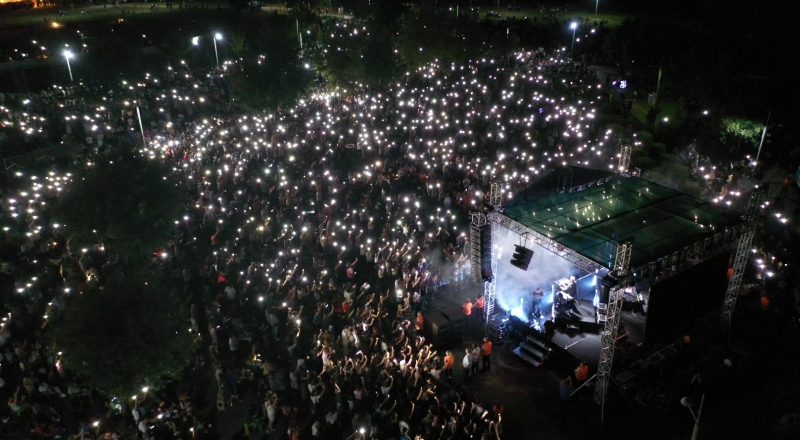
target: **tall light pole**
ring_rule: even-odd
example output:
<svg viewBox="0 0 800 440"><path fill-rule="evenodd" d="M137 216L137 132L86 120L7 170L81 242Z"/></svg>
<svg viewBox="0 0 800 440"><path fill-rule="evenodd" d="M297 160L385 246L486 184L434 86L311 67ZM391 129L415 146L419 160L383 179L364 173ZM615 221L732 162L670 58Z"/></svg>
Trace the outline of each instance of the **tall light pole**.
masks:
<svg viewBox="0 0 800 440"><path fill-rule="evenodd" d="M213 41L215 54L216 63L219 68L219 61L217 45L217 40L222 40L223 38L222 34L218 33L214 33L212 37L213 37ZM192 44L195 46L199 46L200 38L199 36L195 36L197 37L192 37Z"/></svg>
<svg viewBox="0 0 800 440"><path fill-rule="evenodd" d="M595 18L597 18L598 11L599 5L599 0L596 0L596 5Z"/></svg>
<svg viewBox="0 0 800 440"><path fill-rule="evenodd" d="M681 399L681 404L689 409L695 421L695 423L691 440L696 440L699 431L700 423L700 419L702 412L705 397L704 393L701 398L700 404L698 410L696 414L693 408L694 403L691 398L685 397Z"/></svg>
<svg viewBox="0 0 800 440"><path fill-rule="evenodd" d="M143 127L139 106L138 103L138 99L136 91L137 84L134 86L130 86L130 89L133 90L134 98L134 103L137 116L140 128L141 136L142 134L143 145L146 150L147 146L145 134ZM125 82L122 83L125 84Z"/></svg>
<svg viewBox="0 0 800 440"><path fill-rule="evenodd" d="M570 53L570 58L572 55L572 51L573 53L575 39L576 31L578 26L577 22L572 22L570 25L570 29L574 30L573 31L573 36L571 48Z"/></svg>
<svg viewBox="0 0 800 440"><path fill-rule="evenodd" d="M64 57L65 57L68 69L70 80L72 82L74 81L73 78L71 70L70 62L69 61L70 59L73 55L71 51L67 50L66 49L63 53Z"/></svg>
<svg viewBox="0 0 800 440"><path fill-rule="evenodd" d="M215 56L217 65L219 68L219 61L217 49L217 45L216 43L218 39L220 40L222 39L222 35L219 33L215 33L213 38L214 44Z"/></svg>

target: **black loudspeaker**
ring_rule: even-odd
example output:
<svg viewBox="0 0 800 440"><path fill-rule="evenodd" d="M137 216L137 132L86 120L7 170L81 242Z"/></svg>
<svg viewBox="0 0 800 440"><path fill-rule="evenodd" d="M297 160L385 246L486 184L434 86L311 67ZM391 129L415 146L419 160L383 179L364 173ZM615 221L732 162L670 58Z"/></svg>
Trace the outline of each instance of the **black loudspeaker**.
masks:
<svg viewBox="0 0 800 440"><path fill-rule="evenodd" d="M598 286L599 300L600 304L608 304L610 295L610 289L608 286L600 285L602 286Z"/></svg>
<svg viewBox="0 0 800 440"><path fill-rule="evenodd" d="M531 250L519 245L515 245L515 251L510 262L514 266L525 271L527 270L533 255L534 251Z"/></svg>
<svg viewBox="0 0 800 440"><path fill-rule="evenodd" d="M480 250L480 271L482 279L485 280L493 276L491 265L491 253L492 249L491 232L491 224L486 224L481 226L471 225L472 229L477 231L480 238L479 242Z"/></svg>
<svg viewBox="0 0 800 440"><path fill-rule="evenodd" d="M610 291L618 285L618 281L609 274L600 279L599 294L599 302L602 304L608 304L610 296Z"/></svg>

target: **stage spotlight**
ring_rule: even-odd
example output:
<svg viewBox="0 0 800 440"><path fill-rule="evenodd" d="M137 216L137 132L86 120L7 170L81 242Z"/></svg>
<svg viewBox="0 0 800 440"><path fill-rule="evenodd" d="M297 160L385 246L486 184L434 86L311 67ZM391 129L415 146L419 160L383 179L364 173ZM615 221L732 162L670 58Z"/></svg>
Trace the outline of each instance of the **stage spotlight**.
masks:
<svg viewBox="0 0 800 440"><path fill-rule="evenodd" d="M519 245L515 245L515 251L510 262L514 266L526 272L531 260L534 253L533 251L524 247Z"/></svg>

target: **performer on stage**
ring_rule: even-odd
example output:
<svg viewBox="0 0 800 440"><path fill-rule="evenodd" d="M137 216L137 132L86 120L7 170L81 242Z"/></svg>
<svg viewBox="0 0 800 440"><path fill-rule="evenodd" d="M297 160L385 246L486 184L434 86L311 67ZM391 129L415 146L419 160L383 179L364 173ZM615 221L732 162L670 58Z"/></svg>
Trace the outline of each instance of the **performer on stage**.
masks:
<svg viewBox="0 0 800 440"><path fill-rule="evenodd" d="M570 276L569 281L569 285L567 289L567 293L575 300L579 299L578 298L577 286L577 282L574 276Z"/></svg>
<svg viewBox="0 0 800 440"><path fill-rule="evenodd" d="M539 318L542 313L540 307L541 301L544 295L544 291L540 285L533 291L532 296L533 297L532 302L532 309L531 313L534 318Z"/></svg>
<svg viewBox="0 0 800 440"><path fill-rule="evenodd" d="M569 316L582 315L577 307L576 300L568 294L563 292L559 292L557 296L556 303L557 301L557 308L559 309Z"/></svg>

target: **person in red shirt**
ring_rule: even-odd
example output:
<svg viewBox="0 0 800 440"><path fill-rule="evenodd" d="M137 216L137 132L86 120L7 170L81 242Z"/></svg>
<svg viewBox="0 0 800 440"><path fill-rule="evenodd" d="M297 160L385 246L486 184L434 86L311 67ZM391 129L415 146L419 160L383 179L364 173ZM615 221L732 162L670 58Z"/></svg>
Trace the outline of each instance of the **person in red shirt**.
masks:
<svg viewBox="0 0 800 440"><path fill-rule="evenodd" d="M468 297L466 302L463 306L463 313L465 321L465 326L469 326L470 320L472 313L473 304L469 298Z"/></svg>
<svg viewBox="0 0 800 440"><path fill-rule="evenodd" d="M482 371L490 371L490 358L493 344L488 338L484 337L483 339L483 343L481 347L481 353L483 369Z"/></svg>
<svg viewBox="0 0 800 440"><path fill-rule="evenodd" d="M415 319L415 330L420 333L423 329L424 325L424 319L421 312L417 312L417 315Z"/></svg>
<svg viewBox="0 0 800 440"><path fill-rule="evenodd" d="M579 383L581 383L585 381L588 377L589 368L588 367L585 363L581 362L581 363L574 371L575 377Z"/></svg>

